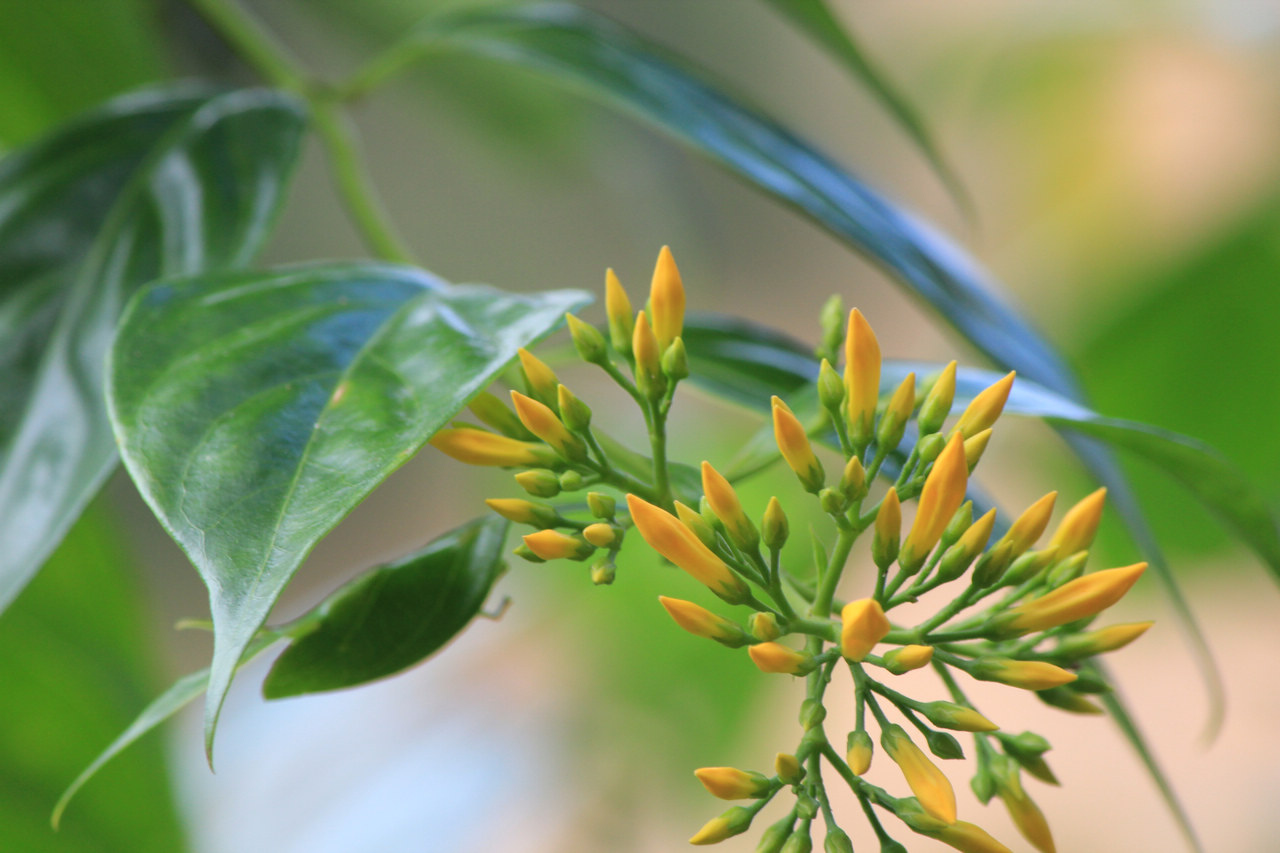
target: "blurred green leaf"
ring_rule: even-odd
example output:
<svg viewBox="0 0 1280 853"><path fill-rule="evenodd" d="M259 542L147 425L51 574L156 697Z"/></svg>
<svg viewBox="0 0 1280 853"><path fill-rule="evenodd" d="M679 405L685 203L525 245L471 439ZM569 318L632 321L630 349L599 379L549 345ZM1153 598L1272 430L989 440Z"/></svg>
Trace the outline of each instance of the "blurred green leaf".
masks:
<svg viewBox="0 0 1280 853"><path fill-rule="evenodd" d="M84 794L80 809L54 834L48 817L62 787L129 718L153 690L154 646L147 643L147 619L129 562L102 508L90 509L68 534L41 574L0 621L0 792L0 848L19 853L173 853L186 848L169 786L161 743L148 743L114 765L101 785Z"/></svg>
<svg viewBox="0 0 1280 853"><path fill-rule="evenodd" d="M505 569L503 554L508 522L496 517L478 518L437 538L425 548L395 562L379 566L353 579L296 622L302 632L289 631L295 638L275 662L263 683L263 694L268 700L349 687L392 675L418 663L441 649L468 625L482 607L494 582Z"/></svg>
<svg viewBox="0 0 1280 853"><path fill-rule="evenodd" d="M39 3L0 2L0 144L20 144L47 128L118 93L161 78L165 74L164 48L158 25L158 4L153 0L45 0Z"/></svg>
<svg viewBox="0 0 1280 853"><path fill-rule="evenodd" d="M125 311L114 346L108 380L113 420L124 461L147 503L193 562L210 590L215 642L206 710L206 746L210 751L218 714L239 658L308 551L515 357L517 349L540 338L591 297L575 290L517 296L482 286L451 286L425 272L407 267L351 262L163 280L142 290Z"/></svg>
<svg viewBox="0 0 1280 853"><path fill-rule="evenodd" d="M116 449L105 409L102 366L121 306L136 288L154 277L245 265L266 236L296 158L304 117L294 100L263 89L220 93L178 86L119 97L31 147L0 161L0 543L0 609L9 603L40 566L116 464Z"/></svg>
<svg viewBox="0 0 1280 853"><path fill-rule="evenodd" d="M109 761L192 702L207 689L210 669L206 668L180 678L158 697L148 704L118 737L89 764L62 794L53 809L52 821L55 828L60 827L61 820L71 800L90 779ZM282 635L272 632L267 632L253 641L245 651L240 663L243 666L280 639Z"/></svg>
<svg viewBox="0 0 1280 853"><path fill-rule="evenodd" d="M955 173L946 161L925 124L909 101L896 90L881 71L873 65L862 48L854 40L848 28L842 25L824 0L765 0L765 2L829 53L872 94L923 154L955 200L966 213L972 213L972 203Z"/></svg>

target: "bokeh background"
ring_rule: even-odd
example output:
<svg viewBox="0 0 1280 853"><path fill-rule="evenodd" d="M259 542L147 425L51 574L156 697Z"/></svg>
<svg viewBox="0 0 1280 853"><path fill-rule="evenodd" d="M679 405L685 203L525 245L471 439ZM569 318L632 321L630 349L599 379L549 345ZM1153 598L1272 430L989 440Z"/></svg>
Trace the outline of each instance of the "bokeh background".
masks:
<svg viewBox="0 0 1280 853"><path fill-rule="evenodd" d="M129 850L209 853L399 851L671 851L720 808L689 771L718 764L763 768L798 739L799 684L759 674L744 656L682 634L653 601L658 592L700 598L689 580L629 547L613 588L593 588L579 566L515 564L497 592L512 602L500 621L480 619L445 653L409 674L351 692L265 704L256 693L264 669L243 671L222 718L215 775L204 765L196 717L187 715L110 765L74 802L59 835L46 828L56 794L171 679L207 663L208 637L172 629L176 619L207 615L203 587L121 476L117 475L48 568L0 619L0 850L20 853ZM1280 500L1280 179L1280 4L1263 0L912 0L898 3L832 2L874 59L919 108L973 200L967 216L899 129L853 80L761 3L745 0L594 0L586 2L699 63L879 188L958 237L1005 284L1013 298L1075 366L1102 413L1152 422L1211 442ZM943 322L823 232L642 125L511 68L439 55L356 108L371 172L404 236L427 268L448 278L524 290L600 286L609 265L640 295L660 245L673 246L694 309L740 314L812 341L819 305L834 291L872 319L886 356L983 364ZM1116 609L1118 619L1158 619L1148 636L1110 661L1122 690L1209 851L1269 853L1278 846L1280 596L1264 569L1161 473L1134 465L1132 475L1223 671L1229 708L1219 737L1203 740L1210 704L1186 640L1157 584L1148 578ZM11 150L110 94L178 75L248 83L255 79L195 13L177 0L0 0L0 146ZM1064 850L1124 853L1182 849L1177 830L1130 749L1107 719L1068 717L1010 689L977 692L982 709L1010 729L1045 733L1062 789L1030 783ZM400 554L481 511L483 497L513 493L508 476L471 472L429 450L388 481L313 553L276 613L292 617L358 570ZM430 0L242 0L311 69L338 80L436 6ZM1053 434L1033 422L1003 425L981 469L984 482L1012 512L1054 487L1063 507L1092 489ZM265 262L364 256L312 144ZM724 462L757 419L694 394L681 400L673 422L680 458ZM620 400L586 369L561 372L621 438L639 435ZM962 789L960 814L1025 850L998 803L985 810ZM1096 565L1134 562L1133 544L1109 521ZM803 504L792 482L764 477L743 490L760 510L771 493ZM851 802L844 805L858 849L874 849ZM875 767L871 779L901 793L891 767ZM912 850L944 849L900 831ZM754 833L723 848L753 850ZM948 764L959 789L969 774Z"/></svg>

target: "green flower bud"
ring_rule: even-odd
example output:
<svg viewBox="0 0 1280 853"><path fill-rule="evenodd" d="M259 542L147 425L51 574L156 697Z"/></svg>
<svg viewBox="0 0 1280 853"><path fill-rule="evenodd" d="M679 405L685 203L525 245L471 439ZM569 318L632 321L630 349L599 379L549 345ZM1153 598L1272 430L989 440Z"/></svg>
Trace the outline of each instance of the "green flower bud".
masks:
<svg viewBox="0 0 1280 853"><path fill-rule="evenodd" d="M781 853L811 853L812 849L812 843L807 826L804 826L792 834L783 847Z"/></svg>
<svg viewBox="0 0 1280 853"><path fill-rule="evenodd" d="M953 360L932 382L921 406L917 421L920 434L924 436L936 433L940 430L951 408L954 399L956 364Z"/></svg>
<svg viewBox="0 0 1280 853"><path fill-rule="evenodd" d="M757 639L768 642L778 639L782 634L775 615L769 612L757 612L748 617L747 624L750 633Z"/></svg>
<svg viewBox="0 0 1280 853"><path fill-rule="evenodd" d="M964 759L963 749L958 740L948 733L932 730L928 730L925 734L926 741L931 752L936 756L943 759Z"/></svg>
<svg viewBox="0 0 1280 853"><path fill-rule="evenodd" d="M533 434L522 424L517 416L496 396L487 392L480 392L468 405L469 410L483 423L507 436L521 440L533 439Z"/></svg>
<svg viewBox="0 0 1280 853"><path fill-rule="evenodd" d="M1001 579L1010 562L1011 546L1009 542L1001 541L993 548L983 554L978 560L971 577L971 582L974 587L985 588L993 585Z"/></svg>
<svg viewBox="0 0 1280 853"><path fill-rule="evenodd" d="M802 702L799 714L799 722L804 730L808 731L820 726L825 719L828 711L819 700L808 698Z"/></svg>
<svg viewBox="0 0 1280 853"><path fill-rule="evenodd" d="M547 561L537 555L525 544L521 544L513 550L513 554L531 563L543 563Z"/></svg>
<svg viewBox="0 0 1280 853"><path fill-rule="evenodd" d="M947 444L946 439L939 434L934 433L922 437L917 443L917 451L922 466L935 461Z"/></svg>
<svg viewBox="0 0 1280 853"><path fill-rule="evenodd" d="M584 434L589 428L592 414L590 407L574 395L565 385L559 384L557 390L557 395L561 419L565 426L571 431Z"/></svg>
<svg viewBox="0 0 1280 853"><path fill-rule="evenodd" d="M832 359L838 353L844 341L845 321L846 313L842 297L838 294L833 294L823 305L820 311L820 327L822 332L821 345L819 355Z"/></svg>
<svg viewBox="0 0 1280 853"><path fill-rule="evenodd" d="M614 565L606 560L603 560L594 564L590 570L590 577L593 584L598 585L609 585L613 583L616 575L616 569Z"/></svg>
<svg viewBox="0 0 1280 853"><path fill-rule="evenodd" d="M587 504L590 511L594 517L602 519L611 519L615 516L616 502L614 498L608 495L598 492L589 492L587 495Z"/></svg>
<svg viewBox="0 0 1280 853"><path fill-rule="evenodd" d="M1079 577L1083 574L1088 557L1088 551L1080 551L1058 562L1049 569L1045 577L1045 583L1050 588L1055 588Z"/></svg>
<svg viewBox="0 0 1280 853"><path fill-rule="evenodd" d="M828 360L824 358L821 363L817 384L819 399L822 406L832 414L833 418L839 419L843 417L842 410L846 392L844 381Z"/></svg>
<svg viewBox="0 0 1280 853"><path fill-rule="evenodd" d="M995 781L992 775L984 769L980 769L978 773L973 776L970 781L970 786L978 800L984 805L987 805L996 792Z"/></svg>
<svg viewBox="0 0 1280 853"><path fill-rule="evenodd" d="M762 834L755 853L781 853L783 846L791 835L795 819L789 815L771 826Z"/></svg>
<svg viewBox="0 0 1280 853"><path fill-rule="evenodd" d="M801 792L796 799L796 813L801 822L811 820L818 814L819 806L815 799L806 792ZM805 832L803 825L796 833ZM784 851L788 848L784 847Z"/></svg>
<svg viewBox="0 0 1280 853"><path fill-rule="evenodd" d="M845 502L843 496L835 489L829 487L820 489L819 496L819 502L824 512L833 515L841 514L845 508Z"/></svg>
<svg viewBox="0 0 1280 853"><path fill-rule="evenodd" d="M539 497L554 497L560 493L561 489L559 477L555 472L547 469L532 469L515 474L515 480L529 494Z"/></svg>
<svg viewBox="0 0 1280 853"><path fill-rule="evenodd" d="M940 549L945 550L955 544L973 523L973 506L972 501L965 501L952 517L944 529L940 539Z"/></svg>
<svg viewBox="0 0 1280 853"><path fill-rule="evenodd" d="M685 345L680 337L676 337L663 354L661 360L661 368L666 377L673 382L677 382L689 376L690 372Z"/></svg>
<svg viewBox="0 0 1280 853"><path fill-rule="evenodd" d="M772 550L778 550L782 548L789 535L789 523L776 497L771 497L763 516L761 532L763 541L766 547Z"/></svg>
<svg viewBox="0 0 1280 853"><path fill-rule="evenodd" d="M581 320L573 314L565 314L575 348L584 362L600 365L605 364L608 358L605 339L602 333L593 326Z"/></svg>
<svg viewBox="0 0 1280 853"><path fill-rule="evenodd" d="M778 753L775 760L775 773L784 784L792 785L797 784L804 778L805 771L794 754L786 753Z"/></svg>
<svg viewBox="0 0 1280 853"><path fill-rule="evenodd" d="M583 477L579 472L572 470L567 470L559 475L559 485L563 491L575 491L581 488L583 484Z"/></svg>
<svg viewBox="0 0 1280 853"><path fill-rule="evenodd" d="M829 827L824 843L824 853L854 853L854 849L851 841L849 837L844 831L837 827Z"/></svg>

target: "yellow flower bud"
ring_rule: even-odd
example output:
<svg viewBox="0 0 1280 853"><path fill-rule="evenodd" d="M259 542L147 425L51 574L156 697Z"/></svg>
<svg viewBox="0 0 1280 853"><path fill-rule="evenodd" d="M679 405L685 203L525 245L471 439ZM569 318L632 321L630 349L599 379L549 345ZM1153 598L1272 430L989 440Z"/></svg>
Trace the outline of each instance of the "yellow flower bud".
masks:
<svg viewBox="0 0 1280 853"><path fill-rule="evenodd" d="M612 344L617 351L628 356L632 350L632 339L634 324L634 316L629 298L612 269L606 269L606 311Z"/></svg>
<svg viewBox="0 0 1280 853"><path fill-rule="evenodd" d="M932 646L926 645L910 644L888 651L882 658L884 666L891 674L900 675L926 666L931 662L934 650Z"/></svg>
<svg viewBox="0 0 1280 853"><path fill-rule="evenodd" d="M652 315L653 329L658 341L659 349L665 351L674 339L681 336L685 306L685 294L680 275L670 250L666 245L660 251L651 282L649 305Z"/></svg>
<svg viewBox="0 0 1280 853"><path fill-rule="evenodd" d="M683 629L696 636L714 640L731 648L741 647L751 640L737 624L692 602L663 596L659 596L659 601L676 623Z"/></svg>
<svg viewBox="0 0 1280 853"><path fill-rule="evenodd" d="M916 516L899 555L899 564L907 571L917 571L940 538L943 531L965 498L968 473L964 455L963 440L958 434L952 437L934 463L927 477L919 499Z"/></svg>
<svg viewBox="0 0 1280 853"><path fill-rule="evenodd" d="M984 549L992 533L997 510L991 509L967 528L954 545L946 551L939 563L936 576L939 581L948 582L961 576L973 561Z"/></svg>
<svg viewBox="0 0 1280 853"><path fill-rule="evenodd" d="M1011 372L975 396L958 421L954 431L967 439L992 426L1000 416L1008 397L1017 372Z"/></svg>
<svg viewBox="0 0 1280 853"><path fill-rule="evenodd" d="M1107 490L1103 487L1090 494L1076 504L1065 514L1050 540L1050 546L1057 546L1059 555L1065 557L1089 548L1092 543L1102 516Z"/></svg>
<svg viewBox="0 0 1280 853"><path fill-rule="evenodd" d="M437 432L429 441L432 446L449 456L467 464L505 467L555 464L555 456L548 448L540 444L522 441L481 430L480 429L444 429Z"/></svg>
<svg viewBox="0 0 1280 853"><path fill-rule="evenodd" d="M855 308L850 312L845 343L845 378L848 422L851 438L856 446L864 446L871 441L874 418L879 394L881 355L878 341L869 324L859 310Z"/></svg>
<svg viewBox="0 0 1280 853"><path fill-rule="evenodd" d="M594 585L609 585L614 581L616 574L616 569L615 565L606 559L598 562L593 565L590 570L590 577Z"/></svg>
<svg viewBox="0 0 1280 853"><path fill-rule="evenodd" d="M842 656L851 661L862 661L873 647L889 633L891 626L879 602L874 599L868 598L847 603L841 611L842 623L840 646Z"/></svg>
<svg viewBox="0 0 1280 853"><path fill-rule="evenodd" d="M617 532L613 525L603 522L599 522L588 525L582 532L583 538L596 547L603 548L611 547L617 539Z"/></svg>
<svg viewBox="0 0 1280 853"><path fill-rule="evenodd" d="M750 633L756 638L763 641L772 641L783 635L775 614L768 612L756 612L749 617L747 623Z"/></svg>
<svg viewBox="0 0 1280 853"><path fill-rule="evenodd" d="M758 798L768 793L772 786L767 776L757 772L745 771L731 767L708 767L695 770L695 775L709 792L720 799L731 800Z"/></svg>
<svg viewBox="0 0 1280 853"><path fill-rule="evenodd" d="M691 575L729 603L742 603L750 597L749 587L677 518L664 510L630 493L627 497L628 507L635 527L650 546L665 558Z"/></svg>
<svg viewBox="0 0 1280 853"><path fill-rule="evenodd" d="M992 620L991 625L997 634L1004 637L1017 636L1054 627L1094 615L1116 603L1130 589L1148 566L1144 561L1130 566L1100 571L1077 578L1046 594L1009 610Z"/></svg>
<svg viewBox="0 0 1280 853"><path fill-rule="evenodd" d="M534 469L520 472L514 475L515 480L527 493L540 497L553 497L559 494L561 490L559 479L555 472L545 469ZM538 445L542 449L550 453L549 449Z"/></svg>
<svg viewBox="0 0 1280 853"><path fill-rule="evenodd" d="M805 429L786 404L775 395L772 399L773 424L776 443L785 460L807 490L816 494L822 489L825 477L823 469L815 455Z"/></svg>
<svg viewBox="0 0 1280 853"><path fill-rule="evenodd" d="M946 701L936 701L922 705L918 709L929 721L938 726L956 731L973 732L985 732L997 730L999 727L974 709Z"/></svg>
<svg viewBox="0 0 1280 853"><path fill-rule="evenodd" d="M843 379L827 359L823 358L820 365L817 385L820 403L836 418L841 418L846 391Z"/></svg>
<svg viewBox="0 0 1280 853"><path fill-rule="evenodd" d="M804 769L795 755L781 752L776 754L775 763L775 773L784 784L795 784L802 780L805 774Z"/></svg>
<svg viewBox="0 0 1280 853"><path fill-rule="evenodd" d="M701 469L703 490L712 511L724 525L729 537L741 548L749 552L755 552L759 542L759 535L755 527L744 512L735 491L730 483L706 461L702 461Z"/></svg>
<svg viewBox="0 0 1280 853"><path fill-rule="evenodd" d="M890 724L882 733L881 744L889 758L898 765L912 791L927 814L948 825L956 822L956 802L953 788L945 775L911 740L908 734L900 726Z"/></svg>
<svg viewBox="0 0 1280 853"><path fill-rule="evenodd" d="M775 550L780 549L785 543L789 535L789 525L788 520L776 497L771 497L762 520L762 535L766 547Z"/></svg>
<svg viewBox="0 0 1280 853"><path fill-rule="evenodd" d="M524 348L519 348L518 353L522 369L530 395L546 404L553 404L556 398L556 391L558 380L554 372L547 364Z"/></svg>
<svg viewBox="0 0 1280 853"><path fill-rule="evenodd" d="M872 547L873 560L881 570L886 570L898 557L901 522L901 506L895 487L890 487L883 498L877 513L874 525Z"/></svg>
<svg viewBox="0 0 1280 853"><path fill-rule="evenodd" d="M1013 761L1007 759L995 774L996 792L1004 803L1013 821L1023 836L1041 853L1057 853L1050 829L1043 813L1026 793L1022 786L1019 773Z"/></svg>
<svg viewBox="0 0 1280 853"><path fill-rule="evenodd" d="M754 811L743 807L734 807L708 822L694 836L689 839L689 843L695 845L708 845L717 843L735 835L741 834L748 828L754 815Z"/></svg>
<svg viewBox="0 0 1280 853"><path fill-rule="evenodd" d="M975 469L985 451L993 431L989 428L979 432L964 441L964 447L966 464L970 473Z"/></svg>
<svg viewBox="0 0 1280 853"><path fill-rule="evenodd" d="M552 409L541 402L512 389L511 395L516 413L525 427L550 446L560 455L571 460L586 459L586 449L581 440L571 434ZM552 394L556 393L553 385Z"/></svg>
<svg viewBox="0 0 1280 853"><path fill-rule="evenodd" d="M1088 632L1067 637L1054 651L1054 655L1069 659L1076 659L1117 650L1129 644L1143 634L1154 622L1144 622L1119 624Z"/></svg>
<svg viewBox="0 0 1280 853"><path fill-rule="evenodd" d="M990 681L1035 691L1043 690L1073 682L1078 678L1076 674L1049 663L1040 661L1025 661L993 657L977 658L973 663L970 671L972 676L980 680Z"/></svg>
<svg viewBox="0 0 1280 853"><path fill-rule="evenodd" d="M924 436L938 432L945 420L953 403L956 381L956 361L951 361L934 381L922 402L917 421L920 434Z"/></svg>
<svg viewBox="0 0 1280 853"><path fill-rule="evenodd" d="M560 517L553 507L521 499L498 498L485 500L486 505L497 514L513 522L540 527L551 527L561 521Z"/></svg>
<svg viewBox="0 0 1280 853"><path fill-rule="evenodd" d="M1012 853L1011 849L1001 843L980 827L966 821L957 821L953 824L943 826L935 831L922 833L938 840L964 853Z"/></svg>
<svg viewBox="0 0 1280 853"><path fill-rule="evenodd" d="M850 733L847 744L846 759L851 771L858 776L865 774L870 767L873 755L873 743L869 734L862 729Z"/></svg>
<svg viewBox="0 0 1280 853"><path fill-rule="evenodd" d="M849 459L842 473L839 485L839 491L844 500L850 502L861 499L867 492L866 472L859 458L855 455Z"/></svg>
<svg viewBox="0 0 1280 853"><path fill-rule="evenodd" d="M798 651L775 642L768 642L749 646L748 651L753 661L762 672L770 673L804 675L813 670L816 665L812 655L805 651Z"/></svg>
<svg viewBox="0 0 1280 853"><path fill-rule="evenodd" d="M1002 539L1010 543L1010 557L1015 558L1023 553L1035 543L1047 527L1057 495L1057 491L1051 491L1035 502L1022 513L1013 523Z"/></svg>
<svg viewBox="0 0 1280 853"><path fill-rule="evenodd" d="M660 352L657 339L651 327L645 311L641 310L637 315L632 337L632 350L635 361L636 382L642 392L651 397L659 397L664 387L664 379L661 373Z"/></svg>
<svg viewBox="0 0 1280 853"><path fill-rule="evenodd" d="M557 386L557 403L562 423L573 432L584 433L589 429L592 413L590 407L579 399L572 391L562 384Z"/></svg>
<svg viewBox="0 0 1280 853"><path fill-rule="evenodd" d="M550 529L546 529L522 536L524 543L535 555L544 560L563 559L581 560L591 555L596 548L581 539Z"/></svg>
<svg viewBox="0 0 1280 853"><path fill-rule="evenodd" d="M881 447L891 450L897 447L905 432L905 428L913 410L915 402L915 373L909 373L895 391L889 401L877 427L876 440Z"/></svg>

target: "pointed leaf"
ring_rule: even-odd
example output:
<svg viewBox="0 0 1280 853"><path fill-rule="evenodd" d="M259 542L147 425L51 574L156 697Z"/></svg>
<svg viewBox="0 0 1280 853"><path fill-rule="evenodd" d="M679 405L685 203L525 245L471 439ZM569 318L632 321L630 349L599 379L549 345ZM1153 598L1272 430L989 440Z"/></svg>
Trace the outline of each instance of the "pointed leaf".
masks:
<svg viewBox="0 0 1280 853"><path fill-rule="evenodd" d="M497 517L481 517L443 535L423 549L393 563L379 566L350 581L297 621L303 630L278 658L263 683L263 696L273 699L344 688L383 678L415 665L441 649L468 625L483 605L494 582L505 569L504 546L509 523Z"/></svg>
<svg viewBox="0 0 1280 853"><path fill-rule="evenodd" d="M873 65L863 49L856 43L847 27L843 27L824 0L765 0L777 13L786 18L830 54L861 82L911 139L930 164L965 213L972 213L972 203L955 173L945 160L924 123L910 102L896 90L881 71Z"/></svg>
<svg viewBox="0 0 1280 853"><path fill-rule="evenodd" d="M181 677L159 696L146 706L128 727L82 771L60 797L54 808L51 820L56 830L72 798L105 764L143 736L160 725L204 693L209 682L209 669L205 668ZM266 633L251 643L245 652L239 665L243 666L281 638L279 634Z"/></svg>
<svg viewBox="0 0 1280 853"><path fill-rule="evenodd" d="M293 166L304 121L298 104L283 94L261 90L218 93L186 87L144 92L118 98L37 144L0 162L0 543L0 610L16 596L55 546L116 463L116 449L104 407L102 367L121 305L137 287L157 276L245 265L265 237Z"/></svg>
<svg viewBox="0 0 1280 853"><path fill-rule="evenodd" d="M139 293L126 310L112 351L108 395L123 459L149 506L192 560L209 589L216 639L206 709L206 742L210 747L219 709L240 656L308 551L397 467L401 465L515 357L517 349L541 337L590 297L571 290L519 296L480 286L451 286L421 270L370 263L335 263L248 273L233 273L156 282Z"/></svg>

